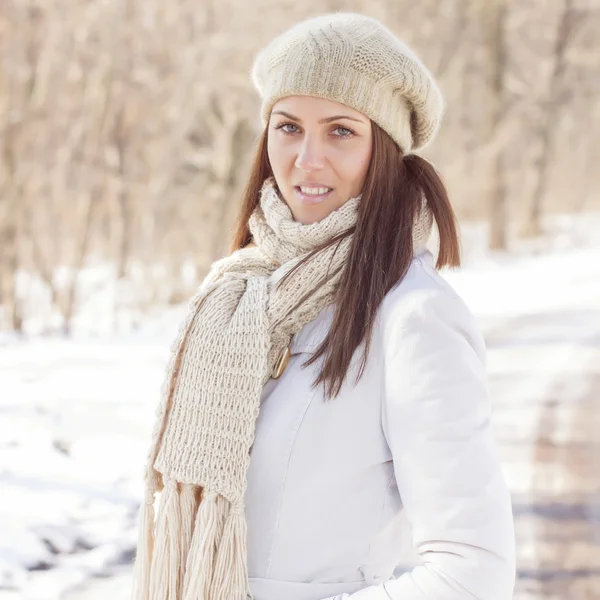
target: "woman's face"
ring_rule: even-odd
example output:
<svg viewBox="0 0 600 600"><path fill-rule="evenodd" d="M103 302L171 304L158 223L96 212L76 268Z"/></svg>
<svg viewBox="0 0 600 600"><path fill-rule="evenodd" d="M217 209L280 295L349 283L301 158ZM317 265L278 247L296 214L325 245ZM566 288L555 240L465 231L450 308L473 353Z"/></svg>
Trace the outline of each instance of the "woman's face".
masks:
<svg viewBox="0 0 600 600"><path fill-rule="evenodd" d="M273 107L268 127L268 154L277 185L295 220L304 224L310 224L321 220L348 200L360 194L364 184L372 153L372 134L371 121L361 113L340 103L310 96L291 96L279 100Z"/></svg>

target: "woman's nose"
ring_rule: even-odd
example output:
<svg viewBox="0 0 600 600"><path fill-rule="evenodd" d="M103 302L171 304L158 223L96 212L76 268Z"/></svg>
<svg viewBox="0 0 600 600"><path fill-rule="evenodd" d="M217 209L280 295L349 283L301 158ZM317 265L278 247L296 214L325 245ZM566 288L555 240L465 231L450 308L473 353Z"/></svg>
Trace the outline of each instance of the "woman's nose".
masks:
<svg viewBox="0 0 600 600"><path fill-rule="evenodd" d="M302 142L295 164L298 169L308 172L313 171L317 171L323 168L325 160L322 145L318 140L306 137Z"/></svg>

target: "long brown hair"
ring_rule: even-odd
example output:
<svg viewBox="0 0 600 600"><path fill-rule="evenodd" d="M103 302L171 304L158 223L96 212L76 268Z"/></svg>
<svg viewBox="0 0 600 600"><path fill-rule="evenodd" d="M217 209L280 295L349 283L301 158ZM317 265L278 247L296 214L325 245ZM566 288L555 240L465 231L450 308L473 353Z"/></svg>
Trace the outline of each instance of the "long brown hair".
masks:
<svg viewBox="0 0 600 600"><path fill-rule="evenodd" d="M460 252L456 218L445 187L438 173L430 163L416 155L403 156L399 148L387 133L372 121L373 135L372 157L362 192L356 225L351 229L316 249L284 276L291 277L296 269L318 252L348 235L354 234L337 293L332 324L327 335L317 350L303 365L308 366L324 355L322 370L312 386L323 383L326 399L339 395L354 353L364 340L365 346L356 382L361 378L365 368L377 311L385 296L406 274L413 258L412 225L424 194L431 210L439 233L439 250L436 268L460 266ZM246 246L252 238L247 222L259 201L260 190L265 179L272 175L267 149L267 128L259 138L249 179L243 198L232 246L232 251Z"/></svg>

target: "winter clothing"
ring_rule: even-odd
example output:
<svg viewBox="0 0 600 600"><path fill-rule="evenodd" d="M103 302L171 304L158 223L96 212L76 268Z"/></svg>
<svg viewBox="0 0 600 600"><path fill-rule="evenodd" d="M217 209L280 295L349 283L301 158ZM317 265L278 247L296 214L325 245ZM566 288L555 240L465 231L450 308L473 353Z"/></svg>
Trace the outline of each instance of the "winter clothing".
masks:
<svg viewBox="0 0 600 600"><path fill-rule="evenodd" d="M324 402L321 390L310 387L323 362L301 367L327 335L335 306L329 306L293 338L289 365L280 379L269 381L264 388L248 474L246 502L250 586L255 600L511 600L515 577L515 547L511 503L492 433L485 364L485 344L475 318L458 295L434 269L432 253L426 250L415 257L405 278L387 294L379 310L365 371L358 384L354 384L360 350L337 399Z"/></svg>
<svg viewBox="0 0 600 600"><path fill-rule="evenodd" d="M354 226L360 197L352 198L319 222L307 225L295 221L287 204L281 197L272 178L263 184L259 203L248 224L257 247L241 249L215 263L196 296L191 301L190 310L174 344L155 425L146 474L147 487L137 552L134 599L170 599L243 600L249 591L244 506L247 472L262 389L286 355L291 338L332 302L353 234L315 255L286 281L274 286L269 276L278 268L287 270L313 249ZM413 228L413 245L416 252L425 247L433 219L427 208L419 213ZM162 490L159 515L154 524L154 494Z"/></svg>

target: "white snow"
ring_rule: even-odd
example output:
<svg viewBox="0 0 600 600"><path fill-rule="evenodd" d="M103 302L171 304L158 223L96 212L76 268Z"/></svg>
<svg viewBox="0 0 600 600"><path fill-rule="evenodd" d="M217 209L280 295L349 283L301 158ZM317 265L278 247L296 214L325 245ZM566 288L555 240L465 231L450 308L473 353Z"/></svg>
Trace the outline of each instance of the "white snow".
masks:
<svg viewBox="0 0 600 600"><path fill-rule="evenodd" d="M72 339L37 335L22 340L6 335L0 338L0 600L43 600L109 597L120 600L128 597L130 563L136 535L137 509L142 489L142 470L170 343L184 311L184 306L146 317L134 333L110 334L116 291L101 278L111 270L96 267L87 277L90 287ZM490 253L483 250L484 227L472 227L465 230L466 263L461 271L443 273L476 314L489 342L488 367L495 407L494 426L499 439L534 440L539 421L538 407L558 378L567 383L566 404L561 408L568 417L568 396L578 396L590 373L600 368L600 237L600 214L554 218L550 235L531 244L514 244L511 253ZM531 484L533 461L522 460L529 454L526 445L519 461L503 448L507 480L515 494L526 494ZM557 439L568 434L569 417L563 418L553 434ZM40 319L47 324L49 316L40 309Z"/></svg>

